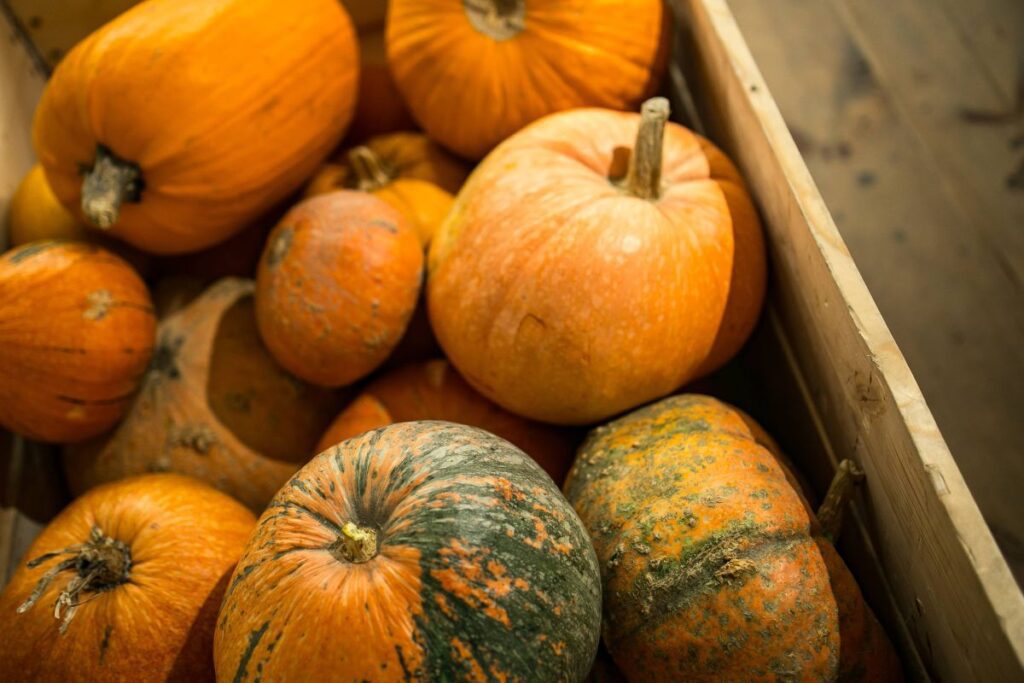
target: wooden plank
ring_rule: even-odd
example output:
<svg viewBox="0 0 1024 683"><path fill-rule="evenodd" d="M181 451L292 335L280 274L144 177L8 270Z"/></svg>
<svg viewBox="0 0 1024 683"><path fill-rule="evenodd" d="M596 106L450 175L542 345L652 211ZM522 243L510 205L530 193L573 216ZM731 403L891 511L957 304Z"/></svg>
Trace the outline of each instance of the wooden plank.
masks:
<svg viewBox="0 0 1024 683"><path fill-rule="evenodd" d="M953 23L957 25L961 39L987 69L988 76L1005 99L1020 106L1021 89L1024 82L1024 3L1017 0L938 0L940 4Z"/></svg>
<svg viewBox="0 0 1024 683"><path fill-rule="evenodd" d="M1024 427L1017 410L1024 402L1024 383L1006 379L1024 376L1024 306L1015 283L993 256L984 234L947 198L933 165L909 140L914 136L872 74L833 6L799 0L776 0L769 6L759 0L730 0L738 22L856 263L919 383L951 449L968 484L1019 581L1024 577L1024 521L1017 495L1024 478Z"/></svg>
<svg viewBox="0 0 1024 683"><path fill-rule="evenodd" d="M741 166L759 202L771 240L775 287L772 296L791 335L793 348L835 450L858 459L867 473L863 513L914 639L935 674L949 680L1015 680L1024 675L1024 601L945 444L911 374L848 253L724 0L675 0L694 47L686 62L696 83L705 122Z"/></svg>

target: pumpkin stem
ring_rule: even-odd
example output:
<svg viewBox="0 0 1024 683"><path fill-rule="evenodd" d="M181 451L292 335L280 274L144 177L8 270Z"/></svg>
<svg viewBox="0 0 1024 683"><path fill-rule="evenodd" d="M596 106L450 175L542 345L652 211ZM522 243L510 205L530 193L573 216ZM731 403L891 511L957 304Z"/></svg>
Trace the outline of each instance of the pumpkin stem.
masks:
<svg viewBox="0 0 1024 683"><path fill-rule="evenodd" d="M670 113L670 106L668 100L662 97L655 97L644 102L641 109L641 118L635 145L631 156L625 185L627 192L640 199L656 199L660 196L664 129Z"/></svg>
<svg viewBox="0 0 1024 683"><path fill-rule="evenodd" d="M52 567L42 576L32 593L17 609L18 614L24 613L38 601L57 575L65 571L74 571L75 575L70 579L58 596L54 605L54 617L62 622L58 632L65 633L79 606L92 599L79 600L81 593L99 593L127 582L132 562L130 548L124 543L104 535L99 527L93 527L88 541L42 555L27 563L28 568L32 569L49 560L62 555L70 556Z"/></svg>
<svg viewBox="0 0 1024 683"><path fill-rule="evenodd" d="M105 230L113 226L118 219L121 205L125 202L135 202L139 200L142 188L141 173L138 166L118 158L106 147L98 145L93 167L85 173L82 186L81 209L87 220L95 226Z"/></svg>
<svg viewBox="0 0 1024 683"><path fill-rule="evenodd" d="M837 538L841 529L843 513L849 502L857 485L863 480L865 475L862 469L853 460L845 459L840 463L826 495L817 513L817 519L824 535L832 541Z"/></svg>
<svg viewBox="0 0 1024 683"><path fill-rule="evenodd" d="M480 32L498 41L506 40L514 37L523 31L525 27L525 0L463 0L463 8L472 26Z"/></svg>
<svg viewBox="0 0 1024 683"><path fill-rule="evenodd" d="M377 540L377 532L373 529L366 527L361 527L351 522L346 522L342 528L341 535L333 545L332 550L335 557L351 563L364 563L374 558L378 553Z"/></svg>
<svg viewBox="0 0 1024 683"><path fill-rule="evenodd" d="M358 146L348 151L348 160L356 176L356 188L363 191L371 192L392 183L393 178L386 168L383 160L367 146Z"/></svg>

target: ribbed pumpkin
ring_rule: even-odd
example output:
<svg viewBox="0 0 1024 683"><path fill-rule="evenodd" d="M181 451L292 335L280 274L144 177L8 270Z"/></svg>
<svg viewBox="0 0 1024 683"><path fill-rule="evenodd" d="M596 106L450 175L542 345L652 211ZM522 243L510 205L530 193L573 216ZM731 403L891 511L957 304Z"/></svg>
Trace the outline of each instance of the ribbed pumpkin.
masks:
<svg viewBox="0 0 1024 683"><path fill-rule="evenodd" d="M644 115L589 109L552 115L508 139L476 169L431 245L427 301L435 334L455 367L477 390L509 410L534 419L565 424L592 423L670 393L684 383L723 364L740 348L755 324L763 300L766 270L763 237L756 211L735 167L715 146L682 126L666 123L668 102L659 97L646 103Z"/></svg>
<svg viewBox="0 0 1024 683"><path fill-rule="evenodd" d="M581 449L564 489L592 536L601 568L604 591L604 640L618 666L632 680L768 681L775 680L898 680L901 672L890 643L861 596L858 587L776 458L758 443L745 415L714 399L696 394L672 397L593 430Z"/></svg>
<svg viewBox="0 0 1024 683"><path fill-rule="evenodd" d="M190 304L160 321L156 353L138 396L119 428L107 437L65 451L65 471L72 491L78 493L101 483L144 472L172 471L197 477L237 498L254 510L261 511L280 486L306 461L314 443L339 408L339 400L333 393L298 382L275 364L258 337L253 309L253 284L251 280L223 279Z"/></svg>
<svg viewBox="0 0 1024 683"><path fill-rule="evenodd" d="M89 439L111 428L128 409L153 351L156 322L153 307L146 286L128 264L110 252L83 242L39 241L23 245L0 256L0 426L33 439L61 443Z"/></svg>
<svg viewBox="0 0 1024 683"><path fill-rule="evenodd" d="M392 78L385 51L383 27L360 37L360 65L359 94L353 120L345 140L350 143L359 143L371 137L392 132L414 129L415 124Z"/></svg>
<svg viewBox="0 0 1024 683"><path fill-rule="evenodd" d="M357 189L372 193L402 213L415 227L422 243L426 245L446 217L454 200L453 194L458 192L468 173L465 166L421 134L406 132L380 136L347 151L342 161L324 164L306 188L306 197L342 189Z"/></svg>
<svg viewBox="0 0 1024 683"><path fill-rule="evenodd" d="M333 422L316 447L318 453L342 441L367 431L393 423L420 420L441 420L481 428L509 441L529 455L558 483L563 480L574 456L574 443L570 434L508 413L475 392L445 360L433 360L423 363L411 364L388 373L374 380Z"/></svg>
<svg viewBox="0 0 1024 683"><path fill-rule="evenodd" d="M155 473L102 486L74 501L39 534L0 597L0 666L6 680L37 681L213 681L212 643L217 613L229 577L256 522L251 512L225 495L191 478Z"/></svg>
<svg viewBox="0 0 1024 683"><path fill-rule="evenodd" d="M36 163L23 179L11 199L9 210L7 235L10 246L18 246L31 242L44 239L64 239L81 240L86 239L89 233L87 227L66 209L55 196L47 181L42 167Z"/></svg>
<svg viewBox="0 0 1024 683"><path fill-rule="evenodd" d="M570 0L482 0L460 2L445 0L391 0L387 21L387 50L393 76L417 122L438 142L462 156L478 160L499 142L526 125L550 113L585 106L632 109L656 90L667 57L669 16L662 0L604 0L597 2Z"/></svg>
<svg viewBox="0 0 1024 683"><path fill-rule="evenodd" d="M269 237L257 271L256 312L261 336L276 360L296 376L322 386L341 386L359 380L380 365L400 341L415 307L422 282L423 252L412 225L397 211L378 198L362 192L338 191L306 199L287 213Z"/></svg>
<svg viewBox="0 0 1024 683"><path fill-rule="evenodd" d="M352 117L357 92L358 54L352 24L337 0L149 0L129 10L76 45L58 65L37 108L33 133L35 149L58 199L92 223L145 250L157 253L184 253L221 242L299 187L341 139Z"/></svg>
<svg viewBox="0 0 1024 683"><path fill-rule="evenodd" d="M403 680L584 681L594 658L600 627L600 581L592 546L575 514L546 474L527 456L503 440L473 428L441 422L414 422L388 426L348 441L317 456L284 486L261 518L227 590L215 636L215 661L218 681L305 680L314 675L317 681Z"/></svg>

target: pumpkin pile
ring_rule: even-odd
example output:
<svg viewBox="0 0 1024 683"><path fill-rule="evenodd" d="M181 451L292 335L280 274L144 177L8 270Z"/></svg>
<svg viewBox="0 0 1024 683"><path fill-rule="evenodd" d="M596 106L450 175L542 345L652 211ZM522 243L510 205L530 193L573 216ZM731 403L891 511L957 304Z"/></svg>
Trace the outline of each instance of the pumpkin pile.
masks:
<svg viewBox="0 0 1024 683"><path fill-rule="evenodd" d="M29 439L58 444L72 501L40 534L0 595L0 677L54 680L607 680L900 680L900 661L832 543L856 467L845 465L818 518L789 462L752 417L711 397L675 392L728 363L752 334L766 293L766 253L758 214L737 168L711 142L669 119L668 101L656 96L667 59L669 18L662 0L473 0L294 0L146 0L83 40L58 65L38 106L32 133L38 160L12 198L6 234L13 248L0 257L0 426Z"/></svg>

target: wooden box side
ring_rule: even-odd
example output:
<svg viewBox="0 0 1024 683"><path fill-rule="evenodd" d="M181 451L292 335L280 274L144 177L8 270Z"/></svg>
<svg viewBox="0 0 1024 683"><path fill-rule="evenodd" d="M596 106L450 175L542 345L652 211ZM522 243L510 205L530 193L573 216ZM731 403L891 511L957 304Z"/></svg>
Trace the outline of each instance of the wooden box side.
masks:
<svg viewBox="0 0 1024 683"><path fill-rule="evenodd" d="M833 452L856 459L867 472L867 486L857 514L867 526L891 586L897 607L932 675L947 680L1016 680L1024 671L1024 600L932 417L916 383L849 254L724 0L673 0L684 34L683 72L694 87L696 109L705 127L741 167L765 217L773 268L772 310L776 310Z"/></svg>

